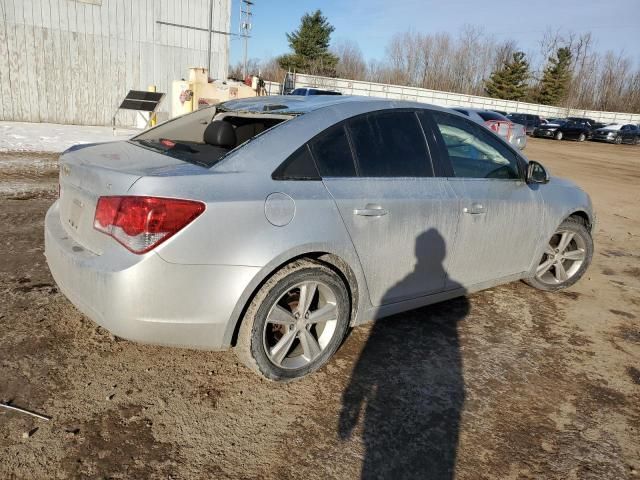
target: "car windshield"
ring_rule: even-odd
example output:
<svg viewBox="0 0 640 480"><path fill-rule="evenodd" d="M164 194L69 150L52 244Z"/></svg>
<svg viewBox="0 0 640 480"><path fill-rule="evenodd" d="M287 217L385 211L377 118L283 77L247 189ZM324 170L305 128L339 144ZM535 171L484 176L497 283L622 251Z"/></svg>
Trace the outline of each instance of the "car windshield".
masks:
<svg viewBox="0 0 640 480"><path fill-rule="evenodd" d="M130 140L135 144L178 159L204 167L209 168L217 163L232 150L289 118L288 116L253 113L249 114L241 114L232 112L220 111L214 107L207 107L192 113L178 117L146 131Z"/></svg>

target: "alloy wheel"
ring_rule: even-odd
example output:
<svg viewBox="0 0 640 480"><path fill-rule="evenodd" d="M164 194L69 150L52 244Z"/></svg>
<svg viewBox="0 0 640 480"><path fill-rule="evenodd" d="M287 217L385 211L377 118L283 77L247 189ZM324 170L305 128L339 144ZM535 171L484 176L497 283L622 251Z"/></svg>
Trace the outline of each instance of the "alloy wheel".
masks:
<svg viewBox="0 0 640 480"><path fill-rule="evenodd" d="M584 239L575 232L561 229L554 234L545 249L544 254L540 263L536 270L536 278L545 284L554 285L566 282L574 276L580 269L586 258L586 245Z"/></svg>
<svg viewBox="0 0 640 480"><path fill-rule="evenodd" d="M307 281L296 285L280 296L270 310L264 326L263 337L264 350L273 364L284 369L295 369L303 367L316 360L327 347L337 330L338 314L336 295L329 286L321 282Z"/></svg>

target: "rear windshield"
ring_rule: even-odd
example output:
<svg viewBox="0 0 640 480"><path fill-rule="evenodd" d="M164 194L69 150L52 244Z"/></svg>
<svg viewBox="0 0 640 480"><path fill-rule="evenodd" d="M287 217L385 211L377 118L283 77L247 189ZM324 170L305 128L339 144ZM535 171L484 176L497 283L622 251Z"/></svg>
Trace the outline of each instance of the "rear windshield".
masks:
<svg viewBox="0 0 640 480"><path fill-rule="evenodd" d="M314 89L300 88L292 90L291 95L298 95L302 96L311 95L341 95L341 93L339 92L323 90Z"/></svg>
<svg viewBox="0 0 640 480"><path fill-rule="evenodd" d="M180 159L186 162L209 168L217 163L232 150L289 118L281 115L242 114L236 114L225 112L217 112L216 107L208 107L164 123L133 138L131 142L169 156Z"/></svg>
<svg viewBox="0 0 640 480"><path fill-rule="evenodd" d="M498 113L489 111L477 111L478 115L485 121L508 121L508 119L504 116Z"/></svg>

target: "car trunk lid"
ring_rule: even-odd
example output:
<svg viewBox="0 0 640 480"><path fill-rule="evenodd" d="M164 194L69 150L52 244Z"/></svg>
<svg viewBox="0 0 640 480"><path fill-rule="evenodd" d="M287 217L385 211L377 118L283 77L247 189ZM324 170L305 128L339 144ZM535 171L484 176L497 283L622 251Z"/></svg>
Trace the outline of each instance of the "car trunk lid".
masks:
<svg viewBox="0 0 640 480"><path fill-rule="evenodd" d="M60 220L69 236L82 246L97 254L101 254L106 247L113 244L113 240L93 228L94 216L98 198L102 196L126 194L133 184L141 177L163 169L168 170L184 164L180 160L142 148L128 142L113 142L102 144L75 147L64 153L60 159Z"/></svg>

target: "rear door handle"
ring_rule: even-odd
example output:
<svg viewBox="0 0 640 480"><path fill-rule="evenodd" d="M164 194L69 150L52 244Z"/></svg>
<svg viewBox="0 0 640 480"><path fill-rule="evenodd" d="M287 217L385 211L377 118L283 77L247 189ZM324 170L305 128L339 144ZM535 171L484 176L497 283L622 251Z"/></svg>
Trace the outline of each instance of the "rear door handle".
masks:
<svg viewBox="0 0 640 480"><path fill-rule="evenodd" d="M474 203L469 207L462 208L464 213L473 214L482 214L486 213L486 208L483 204L479 203Z"/></svg>
<svg viewBox="0 0 640 480"><path fill-rule="evenodd" d="M363 209L354 209L353 214L361 216L368 216L372 217L373 216L377 217L386 215L389 212L380 206L380 205L368 203Z"/></svg>

